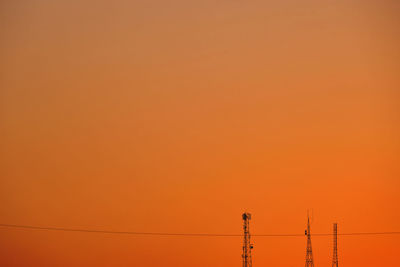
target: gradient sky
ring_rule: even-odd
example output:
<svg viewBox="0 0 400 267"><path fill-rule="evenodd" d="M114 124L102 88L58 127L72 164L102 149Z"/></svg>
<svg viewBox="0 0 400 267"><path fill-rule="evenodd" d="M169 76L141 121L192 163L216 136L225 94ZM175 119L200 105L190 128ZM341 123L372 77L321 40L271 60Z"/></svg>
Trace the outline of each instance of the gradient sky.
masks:
<svg viewBox="0 0 400 267"><path fill-rule="evenodd" d="M0 223L123 231L242 233L241 212L252 212L251 233L304 233L307 209L313 209L312 233L332 232L332 222L338 221L340 232L400 231L400 3L396 1L313 0L253 1L225 0L218 1L148 0L144 1L23 0L0 1ZM241 266L241 238L169 238L21 230L0 227L0 266L165 266L216 267ZM400 236L339 237L339 261L341 266L399 266ZM256 237L254 241L253 266L305 266L306 238L278 238ZM316 267L331 265L332 237L312 237Z"/></svg>

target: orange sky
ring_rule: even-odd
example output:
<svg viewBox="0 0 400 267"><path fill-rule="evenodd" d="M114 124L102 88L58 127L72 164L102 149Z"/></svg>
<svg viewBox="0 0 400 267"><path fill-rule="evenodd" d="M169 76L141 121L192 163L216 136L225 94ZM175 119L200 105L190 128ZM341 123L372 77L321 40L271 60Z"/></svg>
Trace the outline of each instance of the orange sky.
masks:
<svg viewBox="0 0 400 267"><path fill-rule="evenodd" d="M400 5L398 1L322 1L318 0L248 1L185 1L181 0L115 1L27 1L0 1L0 223L126 231L242 233L241 213L246 210L252 213L251 233L304 233L307 209L315 211L312 232L332 232L332 222L338 221L340 232L400 231ZM166 238L54 232L0 228L0 266L191 266L241 266L241 238ZM400 236L349 237L339 237L339 261L341 266L399 266ZM306 241L304 237L286 238L256 237L254 241L253 266L304 266ZM331 265L332 237L312 237L316 267Z"/></svg>

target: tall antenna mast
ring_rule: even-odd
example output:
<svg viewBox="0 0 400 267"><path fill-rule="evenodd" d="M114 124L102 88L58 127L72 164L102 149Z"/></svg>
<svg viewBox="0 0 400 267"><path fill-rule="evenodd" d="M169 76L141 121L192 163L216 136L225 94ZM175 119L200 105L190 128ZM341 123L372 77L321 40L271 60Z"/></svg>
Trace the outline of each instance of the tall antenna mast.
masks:
<svg viewBox="0 0 400 267"><path fill-rule="evenodd" d="M333 226L333 256L332 267L338 267L338 262L337 245L337 223L334 223Z"/></svg>
<svg viewBox="0 0 400 267"><path fill-rule="evenodd" d="M243 224L244 233L243 250L242 259L243 263L242 266L245 267L252 267L252 265L251 250L253 249L253 245L251 244L250 239L249 222L251 218L251 214L249 213L244 213L242 214Z"/></svg>
<svg viewBox="0 0 400 267"><path fill-rule="evenodd" d="M306 237L307 235L307 243L306 260L305 267L314 267L313 255L312 250L311 240L310 225L310 219L308 214L308 218L307 229L305 232Z"/></svg>

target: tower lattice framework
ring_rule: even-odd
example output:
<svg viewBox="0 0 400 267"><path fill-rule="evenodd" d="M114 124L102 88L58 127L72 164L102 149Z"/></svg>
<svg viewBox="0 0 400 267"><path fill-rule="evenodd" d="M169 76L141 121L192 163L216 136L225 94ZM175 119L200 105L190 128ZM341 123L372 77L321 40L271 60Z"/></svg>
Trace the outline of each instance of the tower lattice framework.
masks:
<svg viewBox="0 0 400 267"><path fill-rule="evenodd" d="M305 233L307 237L307 243L306 260L305 267L314 267L314 263L312 249L311 239L310 224L310 220L308 215L307 231L306 229Z"/></svg>
<svg viewBox="0 0 400 267"><path fill-rule="evenodd" d="M253 247L253 246L250 241L250 237L249 222L251 218L251 214L249 213L243 213L242 216L243 222L244 238L243 242L243 246L242 263L243 261L242 267L252 267L252 262L251 251Z"/></svg>
<svg viewBox="0 0 400 267"><path fill-rule="evenodd" d="M338 267L338 261L337 244L337 223L334 223L333 226L333 254L332 267Z"/></svg>

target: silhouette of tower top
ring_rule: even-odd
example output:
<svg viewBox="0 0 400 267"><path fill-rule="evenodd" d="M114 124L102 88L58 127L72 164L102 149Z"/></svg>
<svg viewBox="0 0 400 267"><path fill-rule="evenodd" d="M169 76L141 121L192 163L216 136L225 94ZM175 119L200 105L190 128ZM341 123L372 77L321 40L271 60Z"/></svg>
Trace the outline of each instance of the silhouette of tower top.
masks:
<svg viewBox="0 0 400 267"><path fill-rule="evenodd" d="M251 218L251 214L249 213L243 213L242 215L243 223L244 237L243 246L242 263L243 261L242 267L252 267L252 265L251 250L253 249L253 245L251 244L250 239L249 222Z"/></svg>
<svg viewBox="0 0 400 267"><path fill-rule="evenodd" d="M333 226L333 254L332 267L338 267L338 263L337 246L337 223L334 223Z"/></svg>
<svg viewBox="0 0 400 267"><path fill-rule="evenodd" d="M313 255L312 250L311 238L310 225L310 220L308 215L307 229L305 232L305 233L307 237L307 245L306 256L306 260L305 267L314 267Z"/></svg>

